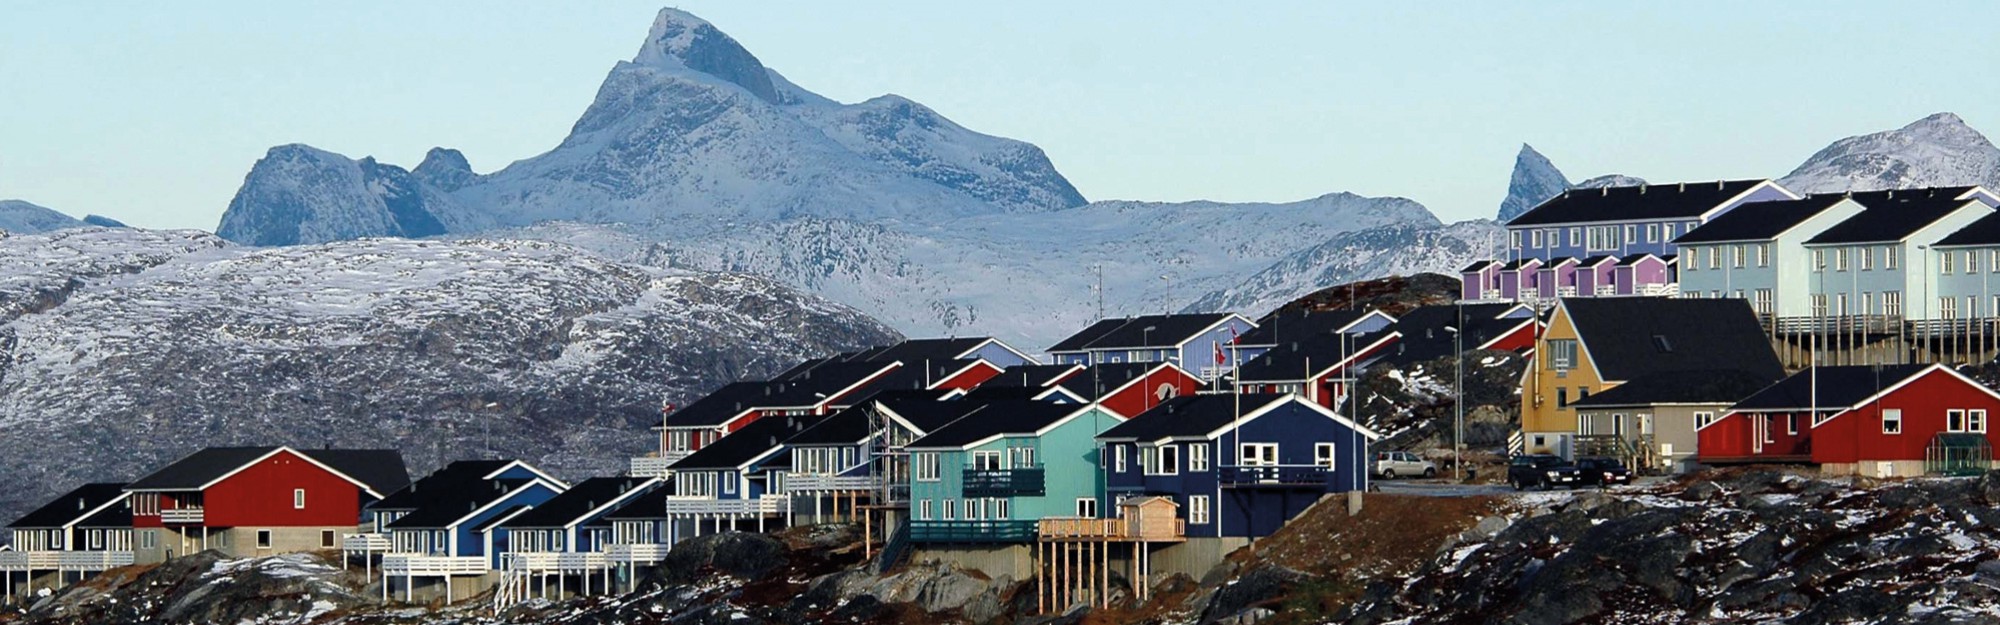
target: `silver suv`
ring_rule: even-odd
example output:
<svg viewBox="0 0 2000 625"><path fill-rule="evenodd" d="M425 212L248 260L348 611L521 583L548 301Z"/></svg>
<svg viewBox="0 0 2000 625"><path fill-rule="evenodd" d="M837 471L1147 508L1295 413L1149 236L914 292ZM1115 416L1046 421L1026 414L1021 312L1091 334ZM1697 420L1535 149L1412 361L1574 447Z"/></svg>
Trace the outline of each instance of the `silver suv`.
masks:
<svg viewBox="0 0 2000 625"><path fill-rule="evenodd" d="M1384 479L1394 479L1398 477L1406 477L1421 476L1425 478L1436 477L1436 465L1409 452L1396 451L1377 452L1373 470L1375 476Z"/></svg>

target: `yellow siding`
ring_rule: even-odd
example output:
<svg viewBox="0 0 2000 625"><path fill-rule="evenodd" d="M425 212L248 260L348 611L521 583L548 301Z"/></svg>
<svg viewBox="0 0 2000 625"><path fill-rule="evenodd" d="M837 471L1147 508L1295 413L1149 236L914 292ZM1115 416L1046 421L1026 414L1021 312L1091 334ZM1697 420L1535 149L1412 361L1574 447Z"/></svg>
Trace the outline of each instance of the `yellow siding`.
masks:
<svg viewBox="0 0 2000 625"><path fill-rule="evenodd" d="M1590 355L1588 344L1583 344L1564 310L1559 306L1537 342L1534 363L1524 375L1521 399L1522 432L1527 433L1575 433L1578 429L1577 413L1573 407L1558 406L1559 388L1564 389L1568 400L1573 402L1580 398L1582 388L1594 394L1616 385L1600 379ZM1549 340L1579 339L1575 367L1567 371L1558 371L1551 368L1547 357Z"/></svg>

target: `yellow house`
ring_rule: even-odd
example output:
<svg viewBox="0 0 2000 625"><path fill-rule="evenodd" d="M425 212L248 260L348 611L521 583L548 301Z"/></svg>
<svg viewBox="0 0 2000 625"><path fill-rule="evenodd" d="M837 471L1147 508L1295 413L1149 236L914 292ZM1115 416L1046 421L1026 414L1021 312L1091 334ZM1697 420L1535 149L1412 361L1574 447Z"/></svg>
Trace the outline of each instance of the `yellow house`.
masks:
<svg viewBox="0 0 2000 625"><path fill-rule="evenodd" d="M1523 452L1572 455L1579 430L1576 402L1640 376L1659 372L1739 370L1770 379L1782 378L1782 366L1749 305L1742 299L1675 299L1644 297L1560 299L1542 332L1522 381L1520 414Z"/></svg>

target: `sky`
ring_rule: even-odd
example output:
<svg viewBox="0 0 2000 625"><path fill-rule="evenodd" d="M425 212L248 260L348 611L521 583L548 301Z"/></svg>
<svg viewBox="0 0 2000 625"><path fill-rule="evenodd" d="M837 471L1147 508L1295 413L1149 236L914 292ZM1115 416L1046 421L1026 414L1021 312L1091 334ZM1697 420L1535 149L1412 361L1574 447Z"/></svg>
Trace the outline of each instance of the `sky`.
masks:
<svg viewBox="0 0 2000 625"><path fill-rule="evenodd" d="M1955 111L1976 128L2000 132L2000 59L1989 28L2000 20L2000 3L1720 2L1625 3L1569 2L1062 2L1031 0L1000 3L701 1L676 5L709 20L795 84L844 102L896 92L975 130L1036 143L1088 199L1290 201L1338 191L1415 198L1447 220L1491 217L1504 196L1514 155L1531 143L1574 180L1618 172L1658 182L1780 176L1837 138L1898 127L1934 112ZM660 3L584 2L265 3L0 3L0 199L24 199L74 215L103 214L137 226L213 229L251 164L273 145L297 143L413 167L432 146L458 147L481 173L553 148L584 109L612 64L635 54Z"/></svg>

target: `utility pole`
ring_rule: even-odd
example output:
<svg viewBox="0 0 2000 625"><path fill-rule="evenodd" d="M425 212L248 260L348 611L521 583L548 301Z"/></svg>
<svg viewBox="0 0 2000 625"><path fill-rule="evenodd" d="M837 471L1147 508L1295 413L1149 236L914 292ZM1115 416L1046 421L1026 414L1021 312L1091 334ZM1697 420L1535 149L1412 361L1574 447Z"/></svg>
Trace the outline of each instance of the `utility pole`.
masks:
<svg viewBox="0 0 2000 625"><path fill-rule="evenodd" d="M1454 481L1463 482L1462 452L1463 448L1464 417L1465 413L1464 407L1465 397L1463 380L1465 351L1463 341L1463 331L1465 324L1463 305L1462 301L1456 304L1458 321L1454 333L1456 371L1455 376L1455 429L1453 442L1454 446Z"/></svg>

